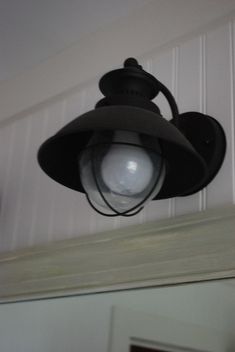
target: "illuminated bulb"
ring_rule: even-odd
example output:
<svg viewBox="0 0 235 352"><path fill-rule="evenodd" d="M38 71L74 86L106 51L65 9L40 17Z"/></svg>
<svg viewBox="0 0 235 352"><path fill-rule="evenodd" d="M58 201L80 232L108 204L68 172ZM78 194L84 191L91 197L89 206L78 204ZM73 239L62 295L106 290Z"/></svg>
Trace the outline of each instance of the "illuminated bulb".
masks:
<svg viewBox="0 0 235 352"><path fill-rule="evenodd" d="M157 195L161 188L165 177L165 165L160 154L145 149L138 134L133 132L120 131L115 132L108 148L106 143L102 144L103 137L95 134L89 143L88 147L83 153L79 161L81 178L82 184L92 204L98 209L101 207L120 213L126 212L132 209L135 209L148 203L151 199Z"/></svg>
<svg viewBox="0 0 235 352"><path fill-rule="evenodd" d="M102 178L105 184L112 192L117 194L124 195L132 196L136 194L141 193L147 187L151 180L153 175L153 165L151 160L147 153L142 148L125 145L119 145L117 144L112 146L107 154L102 161L101 168L101 172Z"/></svg>

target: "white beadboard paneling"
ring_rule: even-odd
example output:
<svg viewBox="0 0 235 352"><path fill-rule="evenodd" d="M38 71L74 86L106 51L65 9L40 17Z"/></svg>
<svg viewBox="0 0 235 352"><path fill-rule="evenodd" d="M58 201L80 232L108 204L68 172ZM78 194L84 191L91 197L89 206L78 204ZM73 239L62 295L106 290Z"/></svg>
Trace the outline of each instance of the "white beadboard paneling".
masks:
<svg viewBox="0 0 235 352"><path fill-rule="evenodd" d="M181 44L179 48L178 81L178 92L177 101L180 113L188 111L198 111L200 108L199 94L200 84L200 39L201 38L197 37L192 39Z"/></svg>
<svg viewBox="0 0 235 352"><path fill-rule="evenodd" d="M21 214L22 204L25 204L24 199L24 182L28 177L28 165L27 161L29 160L29 153L30 139L31 131L32 119L28 118L30 119L25 120L24 129L24 133L22 137L24 141L21 153L22 157L20 161L20 167L18 173L19 183L17 192L15 195L15 213L14 218L12 222L13 223L12 232L12 239L10 248L12 249L17 248L17 243L24 247L27 243L21 243L24 237L20 236L20 230L19 232L18 222L21 217ZM27 219L27 214L26 217Z"/></svg>
<svg viewBox="0 0 235 352"><path fill-rule="evenodd" d="M33 121L32 130L37 136L37 137L33 135L33 140L35 144L34 149L32 149L32 157L34 160L33 164L31 165L31 169L32 175L30 179L32 186L31 190L33 199L29 206L31 206L31 216L29 220L28 244L29 246L34 245L37 241L37 237L42 237L43 238L42 242L46 242L45 236L38 234L41 232L37 228L37 222L39 211L42 186L41 179L42 175L42 171L38 169L38 165L36 155L37 155L37 151L39 147L44 141L47 135L47 131L48 117L46 111L42 110L33 116ZM30 188L30 184L26 185ZM22 219L23 224L25 219Z"/></svg>
<svg viewBox="0 0 235 352"><path fill-rule="evenodd" d="M61 220L63 220L62 225L65 223L64 218L69 212L63 213L63 217L61 217L63 209L61 209L61 205L64 206L68 197L68 192L66 195L62 195L60 191L64 189L57 184L52 190L51 195L52 200L49 215L50 215L49 219L48 228L48 239L49 241L53 240L56 232L56 238L54 239L60 238L60 233L61 227ZM64 99L61 103L56 110L52 109L48 109L48 114L49 118L56 118L58 121L58 129L62 128L65 124L66 101ZM67 226L67 231L70 232L70 228L71 227Z"/></svg>
<svg viewBox="0 0 235 352"><path fill-rule="evenodd" d="M32 222L35 216L34 211L39 190L38 189L38 180L40 173L38 169L37 158L36 158L38 146L42 139L42 114L41 113L36 113L27 117L28 125L28 139L25 145L24 158L24 163L22 166L22 177L18 201L18 207L14 222L13 239L12 248L17 248L24 247L31 244L31 234Z"/></svg>
<svg viewBox="0 0 235 352"><path fill-rule="evenodd" d="M200 40L198 37L184 43L179 47L178 68L178 89L177 96L175 96L179 108L179 112L182 113L188 111L200 111ZM184 197L179 197L175 199L175 214L179 215L192 212L195 212L199 210L199 193L190 196Z"/></svg>
<svg viewBox="0 0 235 352"><path fill-rule="evenodd" d="M13 249L14 240L13 236L17 214L20 204L19 204L21 192L21 183L23 179L24 168L25 152L27 147L28 139L28 119L19 120L13 123L14 132L14 139L12 142L12 146L13 148L10 154L10 159L9 172L7 178L7 182L5 194L5 198L3 201L2 217L1 228L3 235L3 239L4 243L3 245L4 249Z"/></svg>
<svg viewBox="0 0 235 352"><path fill-rule="evenodd" d="M207 207L216 206L214 205L230 202L233 200L232 189L232 170L231 131L231 121L230 70L230 53L229 30L229 25L227 24L207 33L206 39L206 113L216 118L222 125L225 131L227 140L227 147L225 159L222 167L217 175L207 188Z"/></svg>
<svg viewBox="0 0 235 352"><path fill-rule="evenodd" d="M1 208L3 204L2 204L4 193L4 189L6 188L7 176L7 171L9 162L10 150L13 146L12 145L12 138L11 137L13 133L12 134L13 129L11 124L3 128L0 128L0 141L1 145L0 150L0 204Z"/></svg>
<svg viewBox="0 0 235 352"><path fill-rule="evenodd" d="M150 67L150 73L154 75L154 76L171 90L172 89L173 71L173 50L171 49L169 50L165 50L157 55L155 55L151 58ZM168 103L165 97L160 93L153 101L159 106L162 115L169 120L170 119L172 118L171 111Z"/></svg>
<svg viewBox="0 0 235 352"><path fill-rule="evenodd" d="M53 208L54 201L53 197L58 186L56 182L49 178L39 167L37 173L39 174L36 186L36 194L34 207L34 211L32 221L32 227L31 232L32 244L37 244L46 242L52 238L52 234L48 232L51 228L51 212ZM60 127L60 119L58 119L59 110L60 104L56 104L44 110L39 118L41 120L42 126L40 142L38 146L44 141L56 132ZM36 152L34 157L36 158Z"/></svg>
<svg viewBox="0 0 235 352"><path fill-rule="evenodd" d="M172 71L173 65L172 66L173 58L172 50L166 50L160 54L153 56L151 61L150 72L160 81L165 85L171 89L172 85L172 75L173 75ZM162 218L165 218L169 216L170 204L170 200L162 200L158 201L154 201L149 203L146 207L145 211L146 215L145 217L145 221L151 221ZM160 94L153 100L159 107L164 118L168 119L172 118L169 106L165 98L162 94Z"/></svg>
<svg viewBox="0 0 235 352"><path fill-rule="evenodd" d="M64 122L65 124L70 122L80 115L85 112L85 104L86 94L86 90L84 89L69 96L64 99L64 110L65 108L64 115Z"/></svg>
<svg viewBox="0 0 235 352"><path fill-rule="evenodd" d="M9 220L8 215L8 209L9 205L8 198L8 190L10 187L9 181L11 169L11 161L13 153L14 145L15 129L13 124L8 126L1 129L0 140L1 146L0 151L1 149L1 156L0 163L1 169L0 173L1 177L0 183L1 181L0 208L0 224L1 228L0 237L0 250L2 251L10 249L10 239L6 235L5 229Z"/></svg>
<svg viewBox="0 0 235 352"><path fill-rule="evenodd" d="M233 196L233 203L235 203L235 120L235 100L234 96L235 92L235 21L231 21L229 25L230 27L230 84L231 90L230 94L231 100L231 131L232 137L231 135L232 162L232 174Z"/></svg>
<svg viewBox="0 0 235 352"><path fill-rule="evenodd" d="M78 236L84 234L89 234L90 220L92 212L86 201L84 203L84 197L82 194L73 191L57 183L52 180L39 170L41 174L39 181L41 185L42 192L36 201L38 204L37 208L39 213L36 217L35 232L36 237L40 243L43 236L45 241L59 240L68 237ZM71 110L67 117L67 112L68 102L63 100L62 104L53 105L47 109L46 115L47 123L47 133L51 135L53 134L68 122L77 116L71 116ZM77 103L83 106L84 102L84 95L78 94L77 97ZM44 234L38 233L38 229ZM83 108L80 108L81 113ZM74 200L76 196L76 203ZM44 137L45 140L48 137Z"/></svg>

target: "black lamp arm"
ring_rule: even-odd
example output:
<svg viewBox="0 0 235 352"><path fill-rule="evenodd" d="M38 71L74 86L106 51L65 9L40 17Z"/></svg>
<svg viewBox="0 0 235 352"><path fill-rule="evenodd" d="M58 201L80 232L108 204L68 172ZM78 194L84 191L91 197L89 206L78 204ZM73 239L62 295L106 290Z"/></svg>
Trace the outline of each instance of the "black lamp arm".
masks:
<svg viewBox="0 0 235 352"><path fill-rule="evenodd" d="M173 96L166 86L164 85L159 81L158 80L159 85L159 89L162 94L164 95L170 106L172 114L173 119L176 126L178 127L179 123L179 112L178 107L175 100Z"/></svg>

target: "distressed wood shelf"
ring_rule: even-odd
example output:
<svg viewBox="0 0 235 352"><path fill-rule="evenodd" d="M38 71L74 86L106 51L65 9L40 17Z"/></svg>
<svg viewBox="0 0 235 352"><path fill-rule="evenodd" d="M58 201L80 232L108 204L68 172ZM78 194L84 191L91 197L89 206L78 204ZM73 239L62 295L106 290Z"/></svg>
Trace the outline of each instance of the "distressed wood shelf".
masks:
<svg viewBox="0 0 235 352"><path fill-rule="evenodd" d="M200 281L235 277L235 206L231 205L194 214L158 221L93 235L52 243L48 245L33 247L0 255L0 302L8 302L91 293L143 287L150 287Z"/></svg>

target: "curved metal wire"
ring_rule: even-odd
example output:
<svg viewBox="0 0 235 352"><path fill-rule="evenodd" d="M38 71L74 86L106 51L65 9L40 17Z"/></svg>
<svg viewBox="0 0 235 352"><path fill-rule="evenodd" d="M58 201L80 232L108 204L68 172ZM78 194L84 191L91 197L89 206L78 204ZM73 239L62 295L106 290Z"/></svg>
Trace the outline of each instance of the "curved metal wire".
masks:
<svg viewBox="0 0 235 352"><path fill-rule="evenodd" d="M159 81L160 92L164 95L168 102L170 106L172 114L173 119L176 126L177 127L179 127L179 112L177 104L175 100L175 99L172 94L166 86L164 85Z"/></svg>
<svg viewBox="0 0 235 352"><path fill-rule="evenodd" d="M104 216L113 217L119 216L123 216L128 217L133 216L139 213L143 208L144 207L142 207L135 212L134 213L121 215L118 213L111 214L105 213L101 211L97 208L94 206L87 193L86 192L86 197L88 202L93 209L94 210L100 214Z"/></svg>

